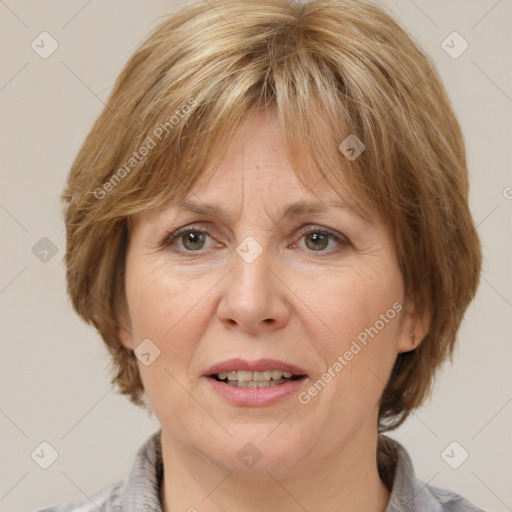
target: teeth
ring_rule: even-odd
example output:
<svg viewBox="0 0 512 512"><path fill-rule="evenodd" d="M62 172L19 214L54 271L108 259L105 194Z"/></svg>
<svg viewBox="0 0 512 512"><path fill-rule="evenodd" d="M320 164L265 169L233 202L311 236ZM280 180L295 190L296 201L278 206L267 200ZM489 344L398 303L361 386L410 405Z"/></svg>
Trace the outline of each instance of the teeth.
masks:
<svg viewBox="0 0 512 512"><path fill-rule="evenodd" d="M280 379L278 380L262 381L258 382L252 381L247 382L239 381L227 381L226 384L236 387L247 388L263 388L276 386L290 381L286 379Z"/></svg>
<svg viewBox="0 0 512 512"><path fill-rule="evenodd" d="M251 371L238 371L238 382L248 382L253 380L253 372Z"/></svg>
<svg viewBox="0 0 512 512"><path fill-rule="evenodd" d="M228 381L226 383L239 387L260 388L272 386L286 382L294 375L289 372L284 372L277 370L258 371L254 372L245 370L240 370L238 371L223 371L218 374L218 378L221 380Z"/></svg>
<svg viewBox="0 0 512 512"><path fill-rule="evenodd" d="M277 370L257 371L255 372L243 370L237 371L228 371L230 372L223 371L218 374L219 379L223 380L227 378L229 380L234 380L246 382L252 381L261 382L261 381L278 380L282 378L290 378L294 375L289 372L284 372Z"/></svg>

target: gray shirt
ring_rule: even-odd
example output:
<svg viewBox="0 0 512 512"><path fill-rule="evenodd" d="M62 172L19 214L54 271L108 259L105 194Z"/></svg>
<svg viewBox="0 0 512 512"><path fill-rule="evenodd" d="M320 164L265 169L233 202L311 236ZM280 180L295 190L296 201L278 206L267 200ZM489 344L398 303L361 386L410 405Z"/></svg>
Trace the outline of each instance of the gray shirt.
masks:
<svg viewBox="0 0 512 512"><path fill-rule="evenodd" d="M137 452L128 477L109 486L91 496L41 509L35 512L108 512L162 512L159 496L159 491L163 473L161 442L161 429L148 439ZM484 512L459 495L439 488L427 485L416 479L410 457L402 445L386 436L379 434L379 446L385 446L393 461L392 467L384 467L380 463L379 470L381 476L391 490L390 499L384 512Z"/></svg>

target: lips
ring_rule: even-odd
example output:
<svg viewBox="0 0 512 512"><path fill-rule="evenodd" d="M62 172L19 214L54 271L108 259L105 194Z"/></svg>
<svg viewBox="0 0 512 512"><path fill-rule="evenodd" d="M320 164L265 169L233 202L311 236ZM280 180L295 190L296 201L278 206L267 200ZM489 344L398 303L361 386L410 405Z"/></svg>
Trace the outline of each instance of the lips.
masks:
<svg viewBox="0 0 512 512"><path fill-rule="evenodd" d="M240 371L257 372L279 371L283 373L290 374L295 377L307 376L307 373L300 367L274 359L261 359L254 361L249 361L242 359L231 359L214 364L204 374L205 376L210 377L218 376L222 372L236 372Z"/></svg>
<svg viewBox="0 0 512 512"><path fill-rule="evenodd" d="M283 400L290 399L298 394L308 381L308 375L301 367L273 359L262 359L255 361L249 361L241 359L230 359L213 365L203 374L203 378L209 389L229 404L239 407L256 407L271 406Z"/></svg>
<svg viewBox="0 0 512 512"><path fill-rule="evenodd" d="M221 372L213 376L215 380L232 386L248 388L265 388L283 384L301 378L301 376L294 375L289 372L284 372L277 370L259 372L255 372L243 370L238 370L240 371Z"/></svg>

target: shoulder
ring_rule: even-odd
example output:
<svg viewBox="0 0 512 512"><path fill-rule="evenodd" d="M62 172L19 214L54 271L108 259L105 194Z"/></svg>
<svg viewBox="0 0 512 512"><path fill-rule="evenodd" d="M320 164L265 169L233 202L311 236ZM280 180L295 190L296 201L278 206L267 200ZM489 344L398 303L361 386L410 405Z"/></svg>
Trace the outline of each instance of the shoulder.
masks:
<svg viewBox="0 0 512 512"><path fill-rule="evenodd" d="M104 488L90 496L86 496L82 498L54 505L34 511L35 512L96 512L100 510L103 512L107 512L119 510L120 504L119 500L120 494L120 490L124 483L123 479Z"/></svg>
<svg viewBox="0 0 512 512"><path fill-rule="evenodd" d="M412 512L485 512L458 494L435 486L428 485L416 478L412 462L408 453L404 447L394 439L381 435L379 439L379 450L378 455L379 471L384 482L391 489L390 498L385 512L401 512L405 511Z"/></svg>
<svg viewBox="0 0 512 512"><path fill-rule="evenodd" d="M448 490L433 486L426 486L426 489L430 494L434 503L439 504L439 510L443 512L484 512L482 509L472 504L465 498L458 494Z"/></svg>
<svg viewBox="0 0 512 512"><path fill-rule="evenodd" d="M122 512L128 510L152 510L161 512L159 497L159 490L163 472L163 466L161 446L161 429L148 438L144 444L139 448L134 458L131 469L126 479L120 480L104 488L93 495L36 510L35 512Z"/></svg>

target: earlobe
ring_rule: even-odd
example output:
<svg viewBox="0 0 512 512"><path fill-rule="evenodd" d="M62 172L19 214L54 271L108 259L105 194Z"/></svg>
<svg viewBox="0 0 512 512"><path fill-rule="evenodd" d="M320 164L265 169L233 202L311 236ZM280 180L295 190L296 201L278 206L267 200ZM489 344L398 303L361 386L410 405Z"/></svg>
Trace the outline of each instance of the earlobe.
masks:
<svg viewBox="0 0 512 512"><path fill-rule="evenodd" d="M410 342L411 346L410 350L414 350L421 342L421 341L422 340L417 338L415 333L411 331L410 336Z"/></svg>
<svg viewBox="0 0 512 512"><path fill-rule="evenodd" d="M417 348L420 344L423 338L419 338L415 332L402 332L398 346L398 353L408 352L413 350Z"/></svg>
<svg viewBox="0 0 512 512"><path fill-rule="evenodd" d="M118 336L121 342L127 349L132 350L134 349L133 339L131 334L125 327L119 326L118 329Z"/></svg>
<svg viewBox="0 0 512 512"><path fill-rule="evenodd" d="M118 337L121 342L127 349L132 350L134 349L133 337L131 333L131 325L129 321L128 309L125 301L123 301L123 305L119 308L118 319Z"/></svg>
<svg viewBox="0 0 512 512"><path fill-rule="evenodd" d="M417 308L413 307L412 309L404 313L406 315L402 324L402 329L398 345L398 352L400 353L412 351L418 347L428 332L429 324L429 319L426 312L417 313Z"/></svg>

